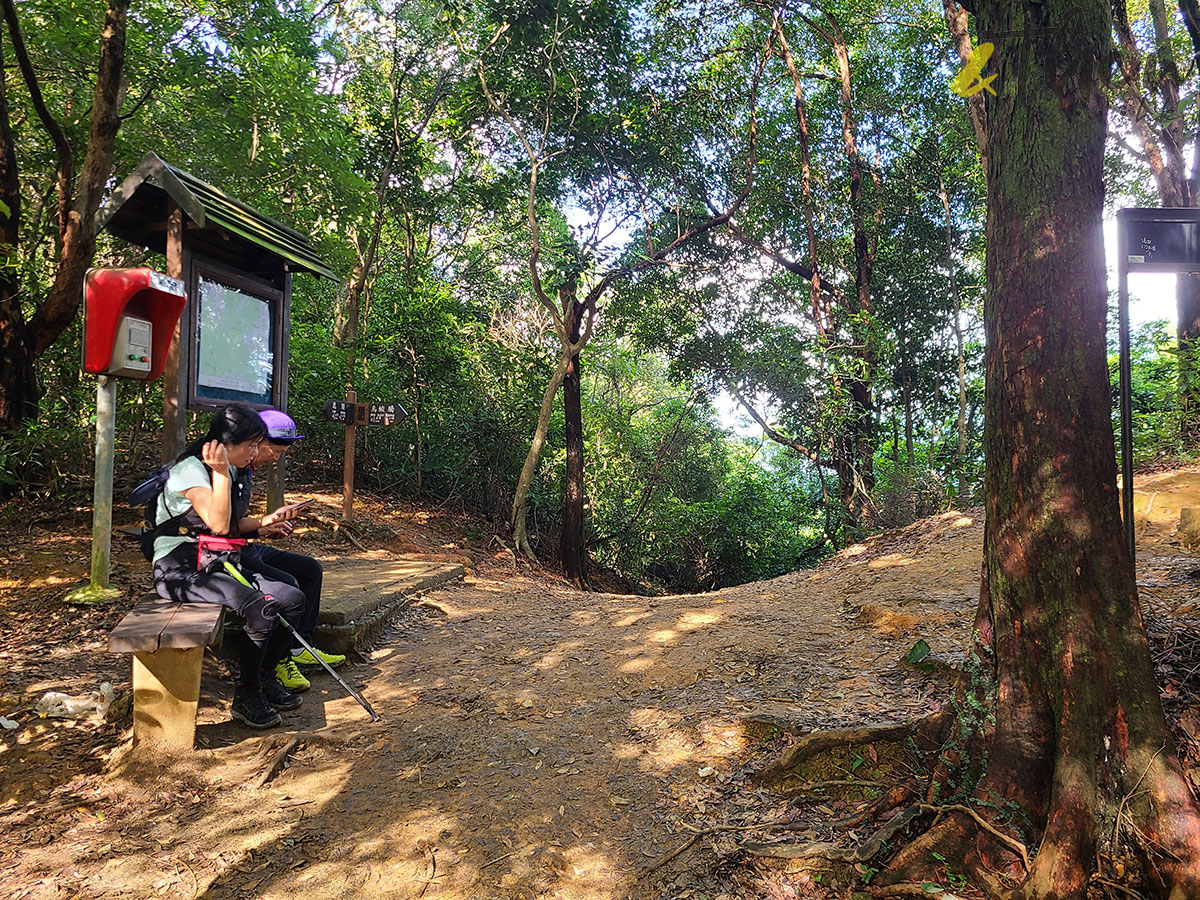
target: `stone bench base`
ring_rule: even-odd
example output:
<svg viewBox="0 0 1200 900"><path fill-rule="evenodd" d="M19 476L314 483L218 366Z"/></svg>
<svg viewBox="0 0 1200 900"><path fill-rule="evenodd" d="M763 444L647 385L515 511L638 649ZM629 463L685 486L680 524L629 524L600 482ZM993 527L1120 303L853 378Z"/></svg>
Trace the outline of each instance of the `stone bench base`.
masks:
<svg viewBox="0 0 1200 900"><path fill-rule="evenodd" d="M133 653L133 746L154 745L177 750L192 750L194 741L204 647L220 645L223 608L216 604L171 602L150 594L129 612L109 635L109 651Z"/></svg>

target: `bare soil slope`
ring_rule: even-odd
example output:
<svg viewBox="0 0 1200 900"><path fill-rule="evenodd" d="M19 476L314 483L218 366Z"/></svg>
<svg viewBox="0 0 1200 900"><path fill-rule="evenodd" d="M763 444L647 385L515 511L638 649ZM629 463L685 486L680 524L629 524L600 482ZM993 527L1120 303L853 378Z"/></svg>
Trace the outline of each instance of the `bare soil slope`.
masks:
<svg viewBox="0 0 1200 900"><path fill-rule="evenodd" d="M0 712L23 724L0 735L0 897L413 898L708 898L740 896L842 896L850 887L763 873L741 862L735 832L703 840L668 865L653 866L710 823L770 818L785 801L743 783L746 765L767 751L742 726L748 713L772 713L818 728L905 721L943 703L947 679L903 664L903 655L921 638L943 662L961 661L977 599L982 527L978 515L950 512L848 549L815 570L704 595L645 597L579 592L544 574L518 568L508 553L476 547L477 566L465 582L429 593L405 611L375 650L345 672L384 716L374 725L321 674L283 730L260 735L226 722L227 693L215 662L206 671L207 709L200 749L185 763L159 771L121 765L118 746L128 726L32 719L27 707L43 689L92 690L101 676L128 683L128 661L99 652L111 613L74 612L51 600L54 565L32 552L41 569L11 542L0 551L0 598L7 623L0 645ZM1153 531L1161 497L1151 509L1139 577L1158 636L1165 691L1177 697L1175 721L1197 725L1186 670L1198 616L1196 561ZM461 553L468 548L447 526L409 511L391 522L408 552ZM268 759L287 748L290 766L262 785ZM86 545L86 526L72 522L73 544L75 558ZM28 623L38 622L57 637L39 641ZM336 552L314 540L311 552Z"/></svg>

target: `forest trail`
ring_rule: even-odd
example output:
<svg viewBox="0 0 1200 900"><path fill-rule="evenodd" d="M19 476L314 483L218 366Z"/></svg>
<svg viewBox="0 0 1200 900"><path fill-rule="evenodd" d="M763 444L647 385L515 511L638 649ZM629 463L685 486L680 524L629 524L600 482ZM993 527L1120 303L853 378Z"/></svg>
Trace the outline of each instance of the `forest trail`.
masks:
<svg viewBox="0 0 1200 900"><path fill-rule="evenodd" d="M583 592L515 570L502 556L481 563L465 582L433 590L404 612L363 663L344 670L384 718L375 724L323 674L281 730L259 735L227 722L226 705L207 701L200 728L201 748L187 766L164 773L82 776L57 793L66 800L0 807L0 897L404 898L606 900L712 896L709 878L716 855L691 852L645 879L639 874L678 847L713 817L756 745L741 727L745 715L768 712L820 728L909 720L941 704L945 678L904 665L903 657L919 638L948 663L962 660L977 600L982 524L977 516L951 512L850 548L813 570L708 594L647 597ZM1142 562L1161 600L1195 559L1155 556ZM299 739L288 768L256 787L271 755L291 738ZM221 680L213 664L205 683Z"/></svg>

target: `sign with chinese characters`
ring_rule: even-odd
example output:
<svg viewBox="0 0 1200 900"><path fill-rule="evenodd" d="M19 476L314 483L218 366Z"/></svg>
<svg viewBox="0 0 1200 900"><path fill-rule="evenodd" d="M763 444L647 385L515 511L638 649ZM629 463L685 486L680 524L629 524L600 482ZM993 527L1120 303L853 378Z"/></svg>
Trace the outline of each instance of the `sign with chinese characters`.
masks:
<svg viewBox="0 0 1200 900"><path fill-rule="evenodd" d="M323 411L326 419L330 421L345 425L355 424L355 409L358 404L349 401L332 399L325 402Z"/></svg>
<svg viewBox="0 0 1200 900"><path fill-rule="evenodd" d="M1126 236L1127 265L1136 267L1165 265L1193 270L1200 266L1200 222L1144 219L1126 217L1122 222Z"/></svg>
<svg viewBox="0 0 1200 900"><path fill-rule="evenodd" d="M387 426L396 424L408 416L407 412L399 403L369 403L368 406L367 425L372 426Z"/></svg>
<svg viewBox="0 0 1200 900"><path fill-rule="evenodd" d="M324 407L324 415L327 420L343 425L370 426L388 426L397 424L409 415L400 403L357 403L348 400L326 400Z"/></svg>

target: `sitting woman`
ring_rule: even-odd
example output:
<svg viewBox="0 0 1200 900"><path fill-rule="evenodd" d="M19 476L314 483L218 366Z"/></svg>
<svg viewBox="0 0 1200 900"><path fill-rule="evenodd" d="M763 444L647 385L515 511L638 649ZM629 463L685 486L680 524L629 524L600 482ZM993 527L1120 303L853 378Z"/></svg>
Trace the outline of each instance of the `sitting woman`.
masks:
<svg viewBox="0 0 1200 900"><path fill-rule="evenodd" d="M314 646L316 629L320 611L323 571L321 564L310 556L286 551L266 544L255 542L246 546L242 558L244 569L298 587L306 596L304 613L299 622L289 619L296 627L299 636L307 641L313 650L304 649L298 638L293 638L290 655L276 666L274 676L289 691L299 693L309 689L310 681L300 670L318 668L321 661L335 669L345 662L345 655L328 653ZM303 438L290 416L276 408L258 411L266 430L253 465L255 469L277 462L292 445ZM239 522L239 533L248 536L285 536L292 533L291 522L283 522L270 528L260 526L260 520L251 518Z"/></svg>
<svg viewBox="0 0 1200 900"><path fill-rule="evenodd" d="M295 709L303 699L285 689L272 677L263 677L264 670L273 673L277 663L289 656L290 634L279 622L279 614L291 621L299 621L306 599L298 587L256 573L249 588L224 570L198 570L198 535L236 535L238 523L246 516L250 498L249 471L266 430L256 410L241 404L233 404L215 413L206 435L188 446L170 468L165 486L158 499L157 522L181 517L182 526L154 539L153 564L156 592L166 600L219 603L244 618L246 639L242 641L239 679L230 713L253 728L270 728L282 722L276 710ZM295 511L278 510L256 522L266 530L295 516Z"/></svg>

